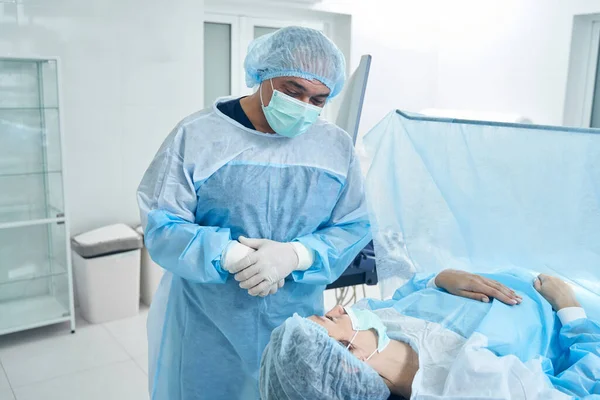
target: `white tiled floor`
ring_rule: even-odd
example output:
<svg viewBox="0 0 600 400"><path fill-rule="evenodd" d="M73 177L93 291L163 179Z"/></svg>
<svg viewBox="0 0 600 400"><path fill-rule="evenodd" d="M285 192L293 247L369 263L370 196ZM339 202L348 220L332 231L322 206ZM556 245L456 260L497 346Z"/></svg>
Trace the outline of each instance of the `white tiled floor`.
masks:
<svg viewBox="0 0 600 400"><path fill-rule="evenodd" d="M148 353L146 352L145 354L134 359L134 360L139 367L147 374L148 372Z"/></svg>
<svg viewBox="0 0 600 400"><path fill-rule="evenodd" d="M147 400L147 349L146 328L147 308L142 308L138 316L105 324L91 325L81 318L77 319L77 333L71 334L68 324L51 326L0 337L0 400L125 400Z"/></svg>
<svg viewBox="0 0 600 400"><path fill-rule="evenodd" d="M0 368L0 399L5 400L3 399L10 400L14 400L14 398L13 393L5 373L4 372L3 368Z"/></svg>
<svg viewBox="0 0 600 400"><path fill-rule="evenodd" d="M105 324L103 325L113 337L115 339L121 344L130 357L135 358L146 355L148 350L147 342L146 327L147 314L145 311L144 313L132 318L119 320ZM143 337L143 341L139 339Z"/></svg>

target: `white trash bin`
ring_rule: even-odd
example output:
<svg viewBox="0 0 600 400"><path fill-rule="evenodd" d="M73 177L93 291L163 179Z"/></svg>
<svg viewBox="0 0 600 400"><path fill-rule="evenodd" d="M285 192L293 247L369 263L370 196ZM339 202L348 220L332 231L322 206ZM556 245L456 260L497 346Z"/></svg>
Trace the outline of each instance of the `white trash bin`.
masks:
<svg viewBox="0 0 600 400"><path fill-rule="evenodd" d="M73 266L77 289L77 293L82 316L91 323L101 323L137 315L139 311L140 265L140 250L142 246L142 239L135 230L124 224L116 224L91 231L72 238L72 250Z"/></svg>
<svg viewBox="0 0 600 400"><path fill-rule="evenodd" d="M142 302L148 306L150 305L164 273L164 270L152 260L145 246L141 250L141 270L140 293ZM142 226L138 226L136 230L142 238L144 234Z"/></svg>

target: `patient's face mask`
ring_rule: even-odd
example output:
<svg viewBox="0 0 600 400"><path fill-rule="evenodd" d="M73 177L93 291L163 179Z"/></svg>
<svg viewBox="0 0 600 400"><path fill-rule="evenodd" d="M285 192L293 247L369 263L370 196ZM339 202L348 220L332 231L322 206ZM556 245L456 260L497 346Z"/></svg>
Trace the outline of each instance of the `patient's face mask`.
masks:
<svg viewBox="0 0 600 400"><path fill-rule="evenodd" d="M322 108L309 104L303 102L274 89L272 80L269 80L271 84L273 92L269 105L265 107L262 97L262 87L259 89L262 108L267 121L271 127L277 134L291 138L298 136L306 132L317 120L322 110Z"/></svg>
<svg viewBox="0 0 600 400"><path fill-rule="evenodd" d="M364 309L360 309L344 308L351 321L352 327L355 332L347 348L349 349L356 337L359 331L376 330L378 337L378 344L377 349L365 360L368 361L377 353L381 353L387 346L390 342L390 339L387 334L387 329L379 317L371 311Z"/></svg>

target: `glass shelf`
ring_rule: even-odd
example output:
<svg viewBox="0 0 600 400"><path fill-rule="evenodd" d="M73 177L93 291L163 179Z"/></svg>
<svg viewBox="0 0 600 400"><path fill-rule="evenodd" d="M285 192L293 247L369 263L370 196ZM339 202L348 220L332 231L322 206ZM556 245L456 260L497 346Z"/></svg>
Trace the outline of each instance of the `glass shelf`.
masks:
<svg viewBox="0 0 600 400"><path fill-rule="evenodd" d="M17 109L9 110L0 108L0 170L2 174L57 171L62 170L59 114L58 109Z"/></svg>
<svg viewBox="0 0 600 400"><path fill-rule="evenodd" d="M0 230L5 229L11 229L17 226L23 226L44 225L51 223L64 222L65 218L63 212L53 207L48 208L50 209L38 209L32 208L16 210L17 209L0 209ZM50 222L47 220L55 220L57 221Z"/></svg>
<svg viewBox="0 0 600 400"><path fill-rule="evenodd" d="M39 262L22 265L17 265L10 269L3 269L2 274L0 277L0 291L8 285L12 285L20 282L49 277L65 275L68 271L66 267L55 260L51 260L50 265L46 259ZM52 264L52 268L48 267Z"/></svg>
<svg viewBox="0 0 600 400"><path fill-rule="evenodd" d="M18 297L24 289L31 290L27 283L54 277L59 277L67 274L66 239L65 225L53 224L26 226L12 228L0 229L0 300ZM45 290L34 293L36 295L46 295Z"/></svg>
<svg viewBox="0 0 600 400"><path fill-rule="evenodd" d="M34 107L16 107L18 106L12 107L4 107L0 106L0 111L33 111L54 110L58 111L58 107L46 107L42 106Z"/></svg>
<svg viewBox="0 0 600 400"><path fill-rule="evenodd" d="M15 172L11 173L6 173L0 172L0 177L11 177L22 176L39 175L43 175L60 173L63 171L59 170L56 170L52 171L39 171L25 172L19 173Z"/></svg>
<svg viewBox="0 0 600 400"><path fill-rule="evenodd" d="M63 191L62 184L62 172L48 172L41 174L22 174L0 175L0 225L4 223L23 221L29 221L41 219L60 218L64 213Z"/></svg>
<svg viewBox="0 0 600 400"><path fill-rule="evenodd" d="M0 316L0 334L35 326L42 326L46 320L51 322L63 318L69 319L70 312L69 272L67 268L66 245L66 233L64 225L49 224L5 229L0 229Z"/></svg>
<svg viewBox="0 0 600 400"><path fill-rule="evenodd" d="M68 304L68 301L62 302L67 299L65 296L68 292L68 274L63 274L36 278L27 280L23 280L9 284L2 284L0 292L0 305L17 301L29 298L38 298L50 296L56 299L60 299L63 304ZM4 320L4 315L0 320Z"/></svg>
<svg viewBox="0 0 600 400"><path fill-rule="evenodd" d="M42 325L70 317L69 271L67 267L66 246L66 233L64 225L47 224L6 229L0 229L0 316L0 334Z"/></svg>
<svg viewBox="0 0 600 400"><path fill-rule="evenodd" d="M25 107L33 108L42 106L47 107L58 107L58 84L57 63L53 60L14 60L2 59L0 62L0 108Z"/></svg>
<svg viewBox="0 0 600 400"><path fill-rule="evenodd" d="M67 291L59 294L28 297L7 301L0 301L0 328L0 335L45 325L51 323L66 321L70 319L69 297Z"/></svg>

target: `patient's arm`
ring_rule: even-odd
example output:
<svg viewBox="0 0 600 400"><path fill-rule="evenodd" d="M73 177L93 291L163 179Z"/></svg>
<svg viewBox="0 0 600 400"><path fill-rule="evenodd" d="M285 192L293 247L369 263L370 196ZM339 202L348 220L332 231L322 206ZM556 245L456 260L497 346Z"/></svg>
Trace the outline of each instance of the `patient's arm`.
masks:
<svg viewBox="0 0 600 400"><path fill-rule="evenodd" d="M438 287L443 289L452 294L484 302L489 302L491 298L495 298L507 304L512 305L520 303L522 299L512 290L498 282L475 274L457 270L448 269L441 272L437 275L431 274L417 274L408 282L399 289L394 296L396 299L405 297L412 293L431 287Z"/></svg>
<svg viewBox="0 0 600 400"><path fill-rule="evenodd" d="M436 285L455 295L484 302L489 302L491 298L495 298L508 305L515 305L521 303L522 298L509 288L502 284L494 280L474 274L462 271L448 269L439 273L435 279Z"/></svg>

